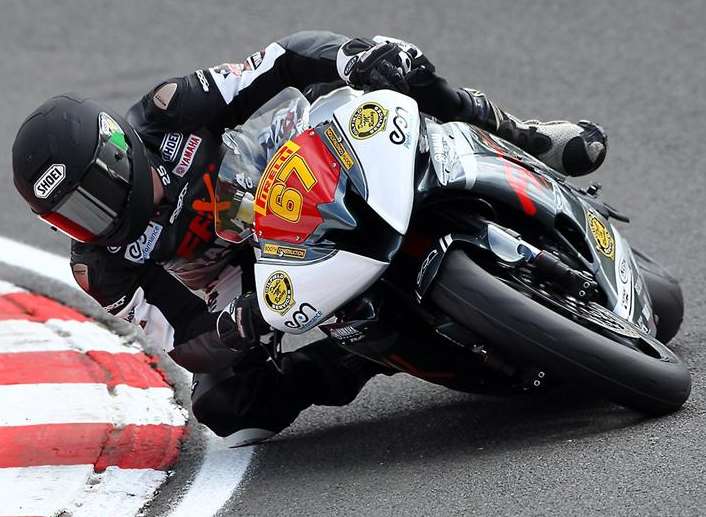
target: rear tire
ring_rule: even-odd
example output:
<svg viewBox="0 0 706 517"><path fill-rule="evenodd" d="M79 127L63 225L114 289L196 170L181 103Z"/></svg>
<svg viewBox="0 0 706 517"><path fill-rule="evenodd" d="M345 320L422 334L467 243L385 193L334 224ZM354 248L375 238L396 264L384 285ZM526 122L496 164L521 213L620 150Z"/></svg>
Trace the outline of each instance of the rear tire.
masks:
<svg viewBox="0 0 706 517"><path fill-rule="evenodd" d="M658 350L659 359L629 347L591 330L551 310L497 279L468 257L464 251L457 249L448 252L430 294L431 300L454 320L486 338L493 347L508 358L523 360L542 367L553 375L573 383L579 384L612 401L648 414L665 414L679 409L689 397L691 386L690 374L681 360L665 346L657 343L652 346Z"/></svg>

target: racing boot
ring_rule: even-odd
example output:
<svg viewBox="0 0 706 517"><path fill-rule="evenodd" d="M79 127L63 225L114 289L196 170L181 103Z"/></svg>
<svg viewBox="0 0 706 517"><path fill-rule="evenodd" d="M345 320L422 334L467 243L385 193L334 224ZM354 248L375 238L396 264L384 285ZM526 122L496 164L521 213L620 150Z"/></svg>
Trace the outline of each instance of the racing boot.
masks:
<svg viewBox="0 0 706 517"><path fill-rule="evenodd" d="M567 121L541 122L537 120L522 121L504 111L483 93L472 89L463 88L456 91L461 99L462 109L457 119L477 125L523 149L560 173L571 176L581 176L595 171L604 161L607 149L607 137L604 130L597 124L584 120L574 123Z"/></svg>
<svg viewBox="0 0 706 517"><path fill-rule="evenodd" d="M596 170L604 161L607 149L607 139L604 131L599 125L583 119L577 123L562 121L541 122L537 120L519 121L508 118L499 125L496 134L523 149L554 169L569 176L580 176L588 174Z"/></svg>

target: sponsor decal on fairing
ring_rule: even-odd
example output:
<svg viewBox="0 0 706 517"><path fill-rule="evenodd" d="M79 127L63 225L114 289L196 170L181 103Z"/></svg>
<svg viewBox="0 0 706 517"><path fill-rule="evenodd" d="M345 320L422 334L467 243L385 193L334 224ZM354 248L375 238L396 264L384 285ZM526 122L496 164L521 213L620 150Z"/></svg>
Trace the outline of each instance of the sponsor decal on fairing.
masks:
<svg viewBox="0 0 706 517"><path fill-rule="evenodd" d="M420 122L417 104L413 99L388 90L381 90L364 95L356 101L347 103L335 110L333 116L354 152L355 158L365 177L367 192L366 201L369 206L399 233L404 234L410 219L414 196L414 165L419 135ZM396 145L389 139L389 133L397 128L390 123L385 123L389 117L396 115L396 107L404 109L409 131L405 135L410 145ZM390 168L389 163L394 163L396 167Z"/></svg>
<svg viewBox="0 0 706 517"><path fill-rule="evenodd" d="M627 258L623 257L620 262L619 269L619 275L620 281L624 284L628 283L629 279L629 273L628 269L629 267Z"/></svg>
<svg viewBox="0 0 706 517"><path fill-rule="evenodd" d="M385 130L389 111L376 102L366 102L357 108L351 117L349 124L349 130L351 135L355 138L361 140L368 139Z"/></svg>
<svg viewBox="0 0 706 517"><path fill-rule="evenodd" d="M263 294L263 298L268 308L273 311L282 315L286 314L295 304L294 297L294 293L291 278L283 271L276 271L268 277L265 283Z"/></svg>
<svg viewBox="0 0 706 517"><path fill-rule="evenodd" d="M401 107L397 107L395 111L395 115L392 120L394 128L390 133L389 138L392 143L398 145L403 145L408 148L410 144L409 124L407 118L408 115L406 110Z"/></svg>
<svg viewBox="0 0 706 517"><path fill-rule="evenodd" d="M275 256L281 258L304 259L306 258L307 252L306 248L292 247L279 245L271 243L266 243L263 247L263 255Z"/></svg>
<svg viewBox="0 0 706 517"><path fill-rule="evenodd" d="M611 238L614 263L613 267L617 300L614 309L615 314L637 324L636 317L640 315L636 313L636 304L638 300L635 295L635 276L630 265L631 257L631 252L628 244L615 229Z"/></svg>
<svg viewBox="0 0 706 517"><path fill-rule="evenodd" d="M296 311L293 312L289 320L285 321L284 325L290 329L295 329L301 331L306 331L313 327L321 321L323 315L322 312L309 303L304 302L300 304Z"/></svg>
<svg viewBox="0 0 706 517"><path fill-rule="evenodd" d="M329 142L330 142L342 164L347 170L351 170L355 164L355 161L345 147L342 137L338 133L333 126L329 126L325 131L325 134Z"/></svg>
<svg viewBox="0 0 706 517"><path fill-rule="evenodd" d="M591 212L587 212L587 221L597 249L599 251L604 255L612 260L615 260L615 240L609 229L607 227L596 215Z"/></svg>

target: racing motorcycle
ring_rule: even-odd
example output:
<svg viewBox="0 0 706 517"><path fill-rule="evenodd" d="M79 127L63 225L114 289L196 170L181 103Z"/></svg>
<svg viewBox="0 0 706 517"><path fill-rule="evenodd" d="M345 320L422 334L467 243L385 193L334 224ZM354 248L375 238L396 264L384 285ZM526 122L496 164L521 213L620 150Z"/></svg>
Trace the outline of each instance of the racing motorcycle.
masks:
<svg viewBox="0 0 706 517"><path fill-rule="evenodd" d="M217 191L216 228L220 237L237 244L249 239L256 248L255 280L262 317L279 333L301 334L317 326L340 346L383 365L450 388L477 393L502 394L535 390L569 382L607 399L648 414L663 414L680 408L690 395L691 379L685 364L665 344L677 333L684 314L680 285L658 264L629 245L612 222L629 220L598 197L598 184L582 189L567 182L565 177L503 139L464 122L442 123L419 112L415 100L389 89L365 93L342 87L310 104L299 91L290 87L273 98L243 125L225 133ZM279 339L270 351L276 364Z"/></svg>

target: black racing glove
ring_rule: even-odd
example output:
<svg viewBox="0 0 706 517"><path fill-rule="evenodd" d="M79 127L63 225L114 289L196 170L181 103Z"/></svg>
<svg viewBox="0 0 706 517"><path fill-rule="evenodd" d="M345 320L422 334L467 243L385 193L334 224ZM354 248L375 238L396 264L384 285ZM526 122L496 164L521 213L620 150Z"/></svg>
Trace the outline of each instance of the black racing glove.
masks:
<svg viewBox="0 0 706 517"><path fill-rule="evenodd" d="M258 305L257 294L252 292L241 295L228 305L218 318L217 323L217 332L222 343L233 350L246 351L254 347L259 343L260 337L271 332L271 328L264 320Z"/></svg>
<svg viewBox="0 0 706 517"><path fill-rule="evenodd" d="M412 68L413 57L409 52L402 50L400 46L394 43L382 42L355 56L346 65L346 79L353 88L367 90L390 89L404 93L408 93L410 89L405 78Z"/></svg>

